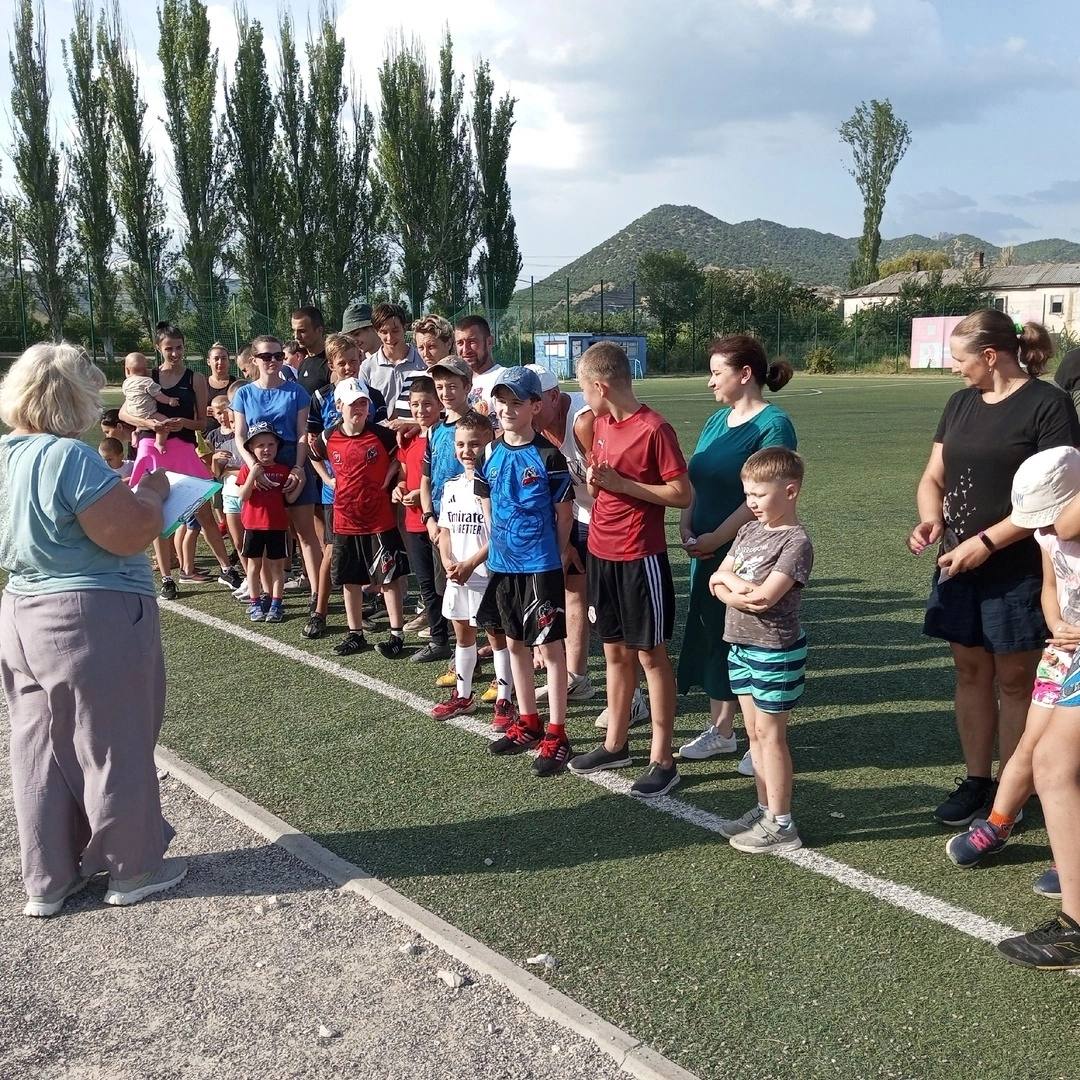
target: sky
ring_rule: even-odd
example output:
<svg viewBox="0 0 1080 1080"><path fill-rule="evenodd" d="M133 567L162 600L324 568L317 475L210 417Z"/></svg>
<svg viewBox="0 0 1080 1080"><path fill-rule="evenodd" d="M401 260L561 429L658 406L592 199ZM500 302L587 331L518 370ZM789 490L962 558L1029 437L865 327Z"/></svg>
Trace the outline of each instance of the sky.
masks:
<svg viewBox="0 0 1080 1080"><path fill-rule="evenodd" d="M398 0L393 5L337 0L336 19L359 90L378 112L378 66L388 41L400 34L420 40L434 62L445 26L450 26L458 68L470 81L474 59L489 59L498 93L509 91L517 100L510 164L512 201L524 263L522 280L544 277L661 203L692 204L730 223L757 217L854 237L861 231L862 204L836 130L861 100L887 97L912 130L912 145L894 175L883 223L883 236L970 232L998 245L1055 236L1080 241L1080 146L1068 117L1080 115L1080 8L1067 0L784 0L606 0L542 2ZM155 5L121 0L149 107L152 137L169 188ZM68 95L59 42L71 31L70 0L44 0L52 78L54 123L59 139L70 139ZM0 63L0 186L11 187L10 66ZM209 4L214 44L227 73L236 55L233 6ZM247 0L247 11L273 33L280 0ZM291 10L299 29L317 16L317 1L292 0ZM277 52L271 42L267 60L276 72Z"/></svg>

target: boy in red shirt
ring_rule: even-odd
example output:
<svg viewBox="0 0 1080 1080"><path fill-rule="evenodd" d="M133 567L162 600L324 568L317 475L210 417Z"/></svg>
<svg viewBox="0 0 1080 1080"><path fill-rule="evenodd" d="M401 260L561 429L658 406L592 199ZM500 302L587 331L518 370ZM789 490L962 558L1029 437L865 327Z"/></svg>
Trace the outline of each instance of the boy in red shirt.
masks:
<svg viewBox="0 0 1080 1080"><path fill-rule="evenodd" d="M686 508L692 499L687 467L673 429L658 413L639 402L634 393L626 352L611 342L599 342L583 353L576 370L585 400L596 416L587 485L595 500L589 531L588 614L604 642L609 720L604 744L569 761L571 771L582 774L629 765L628 735L631 699L637 684L638 661L646 674L652 717L652 741L649 768L632 786L631 795L652 799L668 793L679 781L672 754L676 688L666 643L672 635L675 609L674 585L668 560L664 516L666 507Z"/></svg>
<svg viewBox="0 0 1080 1080"><path fill-rule="evenodd" d="M249 427L245 446L257 461L253 469L244 464L236 478L241 502L241 523L245 530L242 554L246 563L249 598L249 617L251 621L281 622L283 618L284 565L287 554L287 534L289 519L286 504L298 496L299 488L286 497L282 488L289 477L289 468L274 461L280 445L280 437L268 422L256 422Z"/></svg>
<svg viewBox="0 0 1080 1080"><path fill-rule="evenodd" d="M326 435L326 455L335 476L333 525L334 539L331 567L332 587L343 590L349 632L333 650L339 655L352 655L369 647L363 633L363 586L371 584L382 590L390 623L390 638L376 647L385 658L400 658L404 651L403 616L403 578L410 572L390 494L400 474L395 433L388 428L368 422L370 400L368 388L362 380L351 378L340 381L335 388L335 399L342 416Z"/></svg>

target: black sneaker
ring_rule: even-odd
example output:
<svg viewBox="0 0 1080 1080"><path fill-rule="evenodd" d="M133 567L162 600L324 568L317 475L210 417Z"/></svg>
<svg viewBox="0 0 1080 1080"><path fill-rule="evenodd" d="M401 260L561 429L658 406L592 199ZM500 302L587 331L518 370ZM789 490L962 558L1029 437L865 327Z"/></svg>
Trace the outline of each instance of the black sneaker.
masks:
<svg viewBox="0 0 1080 1080"><path fill-rule="evenodd" d="M629 766L632 762L627 742L619 749L613 752L607 750L603 743L592 751L573 757L567 765L571 772L580 775L588 775L602 770L618 768Z"/></svg>
<svg viewBox="0 0 1080 1080"><path fill-rule="evenodd" d="M533 728L525 724L518 718L507 729L503 736L489 743L489 751L494 755L514 755L522 753L535 747L540 741L543 733L539 728Z"/></svg>
<svg viewBox="0 0 1080 1080"><path fill-rule="evenodd" d="M402 657L405 650L405 642L402 635L391 634L390 638L386 641L378 643L376 647L378 651L384 658L395 659Z"/></svg>
<svg viewBox="0 0 1080 1080"><path fill-rule="evenodd" d="M934 817L943 824L951 826L968 826L976 817L985 816L992 805L997 786L996 782L986 778L957 778L957 788L934 812Z"/></svg>
<svg viewBox="0 0 1080 1080"><path fill-rule="evenodd" d="M315 615L318 604L318 594L312 594L309 601L309 615Z"/></svg>
<svg viewBox="0 0 1080 1080"><path fill-rule="evenodd" d="M423 663L436 661L447 660L454 654L448 643L439 644L429 641L409 658L412 663Z"/></svg>
<svg viewBox="0 0 1080 1080"><path fill-rule="evenodd" d="M230 566L220 571L217 581L221 584L225 585L234 590L240 587L244 582L245 578L236 567Z"/></svg>
<svg viewBox="0 0 1080 1080"><path fill-rule="evenodd" d="M325 632L326 624L326 620L325 616L313 612L308 619L301 631L301 633L304 638L313 640L321 638Z"/></svg>
<svg viewBox="0 0 1080 1080"><path fill-rule="evenodd" d="M163 579L159 592L159 598L166 600L176 600L178 593L176 584L172 577L167 577Z"/></svg>
<svg viewBox="0 0 1080 1080"><path fill-rule="evenodd" d="M363 605L362 613L365 621L370 621L386 614L385 603L381 593L375 595Z"/></svg>
<svg viewBox="0 0 1080 1080"><path fill-rule="evenodd" d="M658 762L650 762L648 769L632 785L630 795L647 800L665 795L680 782L680 777L674 763L666 768Z"/></svg>
<svg viewBox="0 0 1080 1080"><path fill-rule="evenodd" d="M359 631L350 631L341 642L336 645L333 650L335 654L342 656L354 655L363 651L371 647L367 641L363 633Z"/></svg>
<svg viewBox="0 0 1080 1080"><path fill-rule="evenodd" d="M1045 924L1025 934L1004 940L997 945L998 951L1009 961L1020 966L1041 970L1060 970L1080 967L1080 925L1060 911L1055 917Z"/></svg>

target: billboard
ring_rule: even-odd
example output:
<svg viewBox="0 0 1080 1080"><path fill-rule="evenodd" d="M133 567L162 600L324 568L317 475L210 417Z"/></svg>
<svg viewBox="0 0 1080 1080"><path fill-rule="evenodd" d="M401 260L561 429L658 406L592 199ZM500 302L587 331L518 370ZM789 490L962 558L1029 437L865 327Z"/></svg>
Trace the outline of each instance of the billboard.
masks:
<svg viewBox="0 0 1080 1080"><path fill-rule="evenodd" d="M948 316L946 317L922 317L912 319L910 367L922 369L951 369L952 361L949 345L949 339L954 328L965 316Z"/></svg>

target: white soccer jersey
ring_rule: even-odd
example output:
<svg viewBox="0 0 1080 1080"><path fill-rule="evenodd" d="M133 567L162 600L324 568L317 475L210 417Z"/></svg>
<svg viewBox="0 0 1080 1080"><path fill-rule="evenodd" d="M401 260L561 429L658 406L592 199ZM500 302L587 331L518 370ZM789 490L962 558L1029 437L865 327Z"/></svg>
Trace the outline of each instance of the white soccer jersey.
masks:
<svg viewBox="0 0 1080 1080"><path fill-rule="evenodd" d="M474 493L474 478L462 474L446 481L443 491L438 526L449 531L451 551L457 563L472 558L488 543L489 533L480 498ZM487 567L485 562L480 564L469 578L467 585L483 589L488 579Z"/></svg>

